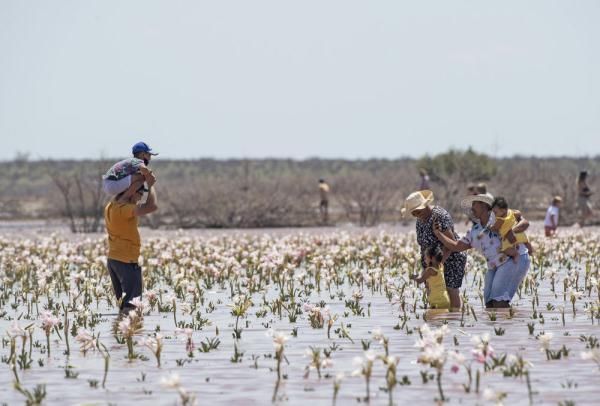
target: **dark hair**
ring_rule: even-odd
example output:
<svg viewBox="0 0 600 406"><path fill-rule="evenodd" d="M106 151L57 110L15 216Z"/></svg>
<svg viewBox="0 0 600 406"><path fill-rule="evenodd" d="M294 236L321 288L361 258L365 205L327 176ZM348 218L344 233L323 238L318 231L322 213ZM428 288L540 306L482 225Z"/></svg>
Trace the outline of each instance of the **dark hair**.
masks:
<svg viewBox="0 0 600 406"><path fill-rule="evenodd" d="M443 259L443 252L440 246L439 245L435 245L433 246L429 246L425 249L424 254L427 257L431 257L435 259L437 263L441 263Z"/></svg>
<svg viewBox="0 0 600 406"><path fill-rule="evenodd" d="M505 198L503 197L496 197L493 202L492 207L493 208L497 207L501 209L508 209L508 204Z"/></svg>
<svg viewBox="0 0 600 406"><path fill-rule="evenodd" d="M580 172L578 178L578 182L580 182L587 179L588 171L586 170L584 170Z"/></svg>

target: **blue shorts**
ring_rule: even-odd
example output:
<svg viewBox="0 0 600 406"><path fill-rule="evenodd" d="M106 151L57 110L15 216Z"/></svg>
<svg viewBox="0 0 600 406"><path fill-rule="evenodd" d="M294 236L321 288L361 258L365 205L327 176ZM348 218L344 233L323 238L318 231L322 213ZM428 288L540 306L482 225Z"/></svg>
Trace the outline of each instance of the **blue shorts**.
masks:
<svg viewBox="0 0 600 406"><path fill-rule="evenodd" d="M502 301L511 301L517 290L521 282L524 278L530 266L530 259L528 254L523 254L519 256L517 263L510 259L495 269L488 269L485 276L484 295L484 300L486 304L491 300Z"/></svg>

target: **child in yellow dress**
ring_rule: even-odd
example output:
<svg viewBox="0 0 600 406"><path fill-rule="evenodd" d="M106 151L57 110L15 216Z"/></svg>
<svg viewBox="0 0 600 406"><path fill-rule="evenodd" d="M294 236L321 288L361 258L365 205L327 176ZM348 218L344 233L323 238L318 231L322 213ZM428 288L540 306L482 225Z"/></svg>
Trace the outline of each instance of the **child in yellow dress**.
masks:
<svg viewBox="0 0 600 406"><path fill-rule="evenodd" d="M447 291L444 277L443 258L443 253L440 246L429 246L424 253L425 262L427 266L419 277L412 277L417 283L421 283L425 282L427 286L428 296L430 307L436 309L446 309L450 310L450 300Z"/></svg>
<svg viewBox="0 0 600 406"><path fill-rule="evenodd" d="M524 232L518 233L513 233L513 228L517 222L517 217L520 217L520 212L509 208L506 199L502 197L495 197L492 208L496 218L495 224L490 227L491 231L499 233L502 241L501 252L506 255L511 257L515 263L517 262L519 254L517 247L518 244L524 244L531 255L533 253L533 249L526 234Z"/></svg>

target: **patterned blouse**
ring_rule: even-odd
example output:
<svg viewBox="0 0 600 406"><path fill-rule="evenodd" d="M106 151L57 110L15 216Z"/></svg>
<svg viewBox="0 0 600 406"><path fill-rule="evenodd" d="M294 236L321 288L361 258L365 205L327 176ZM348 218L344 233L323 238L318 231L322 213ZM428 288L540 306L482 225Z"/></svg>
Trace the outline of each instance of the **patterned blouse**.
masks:
<svg viewBox="0 0 600 406"><path fill-rule="evenodd" d="M430 246L438 246L443 247L442 243L437 238L434 233L433 228L434 220L440 223L442 231L451 230L454 237L457 241L459 237L454 230L453 222L449 213L444 209L438 206L432 206L432 214L427 221L423 222L418 218L416 223L417 241L421 249L421 261L423 268L426 268L424 253L425 249ZM445 276L447 287L456 288L461 286L464 273L464 269L466 264L466 253L455 252L450 255L444 264Z"/></svg>

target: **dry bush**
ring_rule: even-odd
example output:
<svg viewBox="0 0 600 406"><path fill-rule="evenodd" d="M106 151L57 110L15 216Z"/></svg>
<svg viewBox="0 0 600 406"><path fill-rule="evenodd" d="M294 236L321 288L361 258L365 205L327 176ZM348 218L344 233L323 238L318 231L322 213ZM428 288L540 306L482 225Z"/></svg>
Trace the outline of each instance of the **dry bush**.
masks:
<svg viewBox="0 0 600 406"><path fill-rule="evenodd" d="M581 169L590 171L589 187L597 192L591 199L597 209L600 190L600 158L589 159L516 157L496 160L474 152L451 151L444 154L419 160L408 159L355 161L310 159L304 161L282 160L216 160L170 161L159 158L151 164L156 173L159 211L144 219L142 223L155 227L271 227L320 225L318 179L324 177L331 187L329 216L331 223L348 221L365 226L398 219L398 209L407 195L415 190L419 182L418 168L425 167L431 172L431 186L437 202L454 216L460 213L459 204L469 182L486 181L491 194L505 196L511 206L520 209L530 219L542 219L553 195L560 194L564 200L560 224L571 224L576 216L575 178ZM0 162L0 171L6 176L0 177L0 214L6 218L40 218L65 217L74 231L100 231L102 227L102 210L105 200L100 188L100 177L114 161L22 161Z"/></svg>
<svg viewBox="0 0 600 406"><path fill-rule="evenodd" d="M332 193L333 197L343 209L348 220L363 226L370 226L378 224L386 214L391 218L397 213L398 203L402 196L400 191L401 178L397 174L388 170L372 173L361 171L354 171L337 176L333 178Z"/></svg>
<svg viewBox="0 0 600 406"><path fill-rule="evenodd" d="M310 224L314 221L309 199L308 186L304 179L242 179L206 178L187 182L183 188L166 187L160 198L164 203L159 214L163 224L180 228L201 227L266 227L299 226Z"/></svg>
<svg viewBox="0 0 600 406"><path fill-rule="evenodd" d="M434 193L437 200L447 210L451 213L456 213L459 211L461 198L465 195L468 183L477 182L488 181L497 174L497 162L485 155L477 153L471 149L464 151L451 150L433 157L425 156L416 163L418 167L426 169L430 176Z"/></svg>
<svg viewBox="0 0 600 406"><path fill-rule="evenodd" d="M107 170L107 162L103 161L95 161L92 165L80 167L80 165L74 169L62 168L55 168L48 173L50 177L60 193L62 200L63 214L68 220L71 231L75 233L80 232L97 232L101 230L104 204L106 200L102 187L102 174Z"/></svg>
<svg viewBox="0 0 600 406"><path fill-rule="evenodd" d="M575 184L577 173L583 168L597 168L599 162L593 160L556 158L551 159L515 158L501 161L498 173L493 180L492 193L507 197L510 206L518 208L527 213L530 218L542 218L553 197L557 195L561 196L563 200L560 217L560 223L564 225L574 223L577 215L577 194ZM596 185L590 184L595 191L600 183L596 178Z"/></svg>

